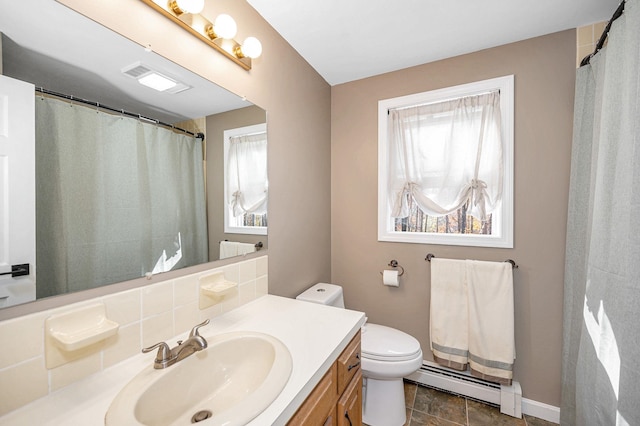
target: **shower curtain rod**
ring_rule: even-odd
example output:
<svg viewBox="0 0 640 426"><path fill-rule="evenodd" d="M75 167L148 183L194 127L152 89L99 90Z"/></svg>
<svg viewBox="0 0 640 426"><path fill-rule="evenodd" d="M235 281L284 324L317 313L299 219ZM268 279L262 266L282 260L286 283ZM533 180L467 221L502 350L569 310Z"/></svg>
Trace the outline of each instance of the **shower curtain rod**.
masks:
<svg viewBox="0 0 640 426"><path fill-rule="evenodd" d="M581 60L580 67L581 67L590 63L590 59L602 49L606 40L611 27L612 23L622 15L624 11L626 0L623 0L619 5L612 17L609 21L605 28L596 45L594 52L588 55Z"/></svg>
<svg viewBox="0 0 640 426"><path fill-rule="evenodd" d="M41 87L37 87L34 89L38 92L76 102L88 105L135 118L143 120L187 134L195 137L204 140L204 134L200 132L196 133L183 129L167 123L138 114L132 113L122 109L118 109L101 104L97 102L91 101L65 94L48 90Z"/></svg>

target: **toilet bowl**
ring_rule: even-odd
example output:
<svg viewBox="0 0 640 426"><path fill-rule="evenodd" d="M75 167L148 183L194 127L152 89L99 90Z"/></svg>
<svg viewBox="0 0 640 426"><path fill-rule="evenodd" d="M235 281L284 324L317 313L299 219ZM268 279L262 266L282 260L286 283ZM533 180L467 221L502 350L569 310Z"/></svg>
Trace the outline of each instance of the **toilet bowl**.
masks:
<svg viewBox="0 0 640 426"><path fill-rule="evenodd" d="M422 353L419 342L413 337L399 330L381 325L367 323L362 328L361 351L361 365L363 376L363 423L372 426L401 426L406 422L403 377L411 374L418 370L422 364ZM319 283L308 289L297 297L298 300L323 304L340 308L345 308L342 287L333 284Z"/></svg>

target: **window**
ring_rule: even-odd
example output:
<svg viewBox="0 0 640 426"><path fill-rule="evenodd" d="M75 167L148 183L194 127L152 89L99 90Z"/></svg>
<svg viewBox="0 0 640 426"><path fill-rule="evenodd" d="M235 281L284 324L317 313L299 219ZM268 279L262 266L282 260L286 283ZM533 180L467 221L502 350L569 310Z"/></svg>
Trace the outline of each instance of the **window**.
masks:
<svg viewBox="0 0 640 426"><path fill-rule="evenodd" d="M224 217L225 223L225 233L233 233L267 235L267 213L268 191L267 166L267 142L266 123L257 125L231 129L224 131L225 205Z"/></svg>
<svg viewBox="0 0 640 426"><path fill-rule="evenodd" d="M379 101L378 240L385 241L513 248L513 75L386 100Z"/></svg>

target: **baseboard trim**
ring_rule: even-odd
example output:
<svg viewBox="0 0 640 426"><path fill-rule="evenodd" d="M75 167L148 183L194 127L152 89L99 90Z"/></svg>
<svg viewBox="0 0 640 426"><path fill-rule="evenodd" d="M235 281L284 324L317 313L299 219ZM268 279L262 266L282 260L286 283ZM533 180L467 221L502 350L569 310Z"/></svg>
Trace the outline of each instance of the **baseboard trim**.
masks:
<svg viewBox="0 0 640 426"><path fill-rule="evenodd" d="M548 421L554 423L559 424L560 420L560 409L561 408L533 400L522 398L522 412L525 414Z"/></svg>

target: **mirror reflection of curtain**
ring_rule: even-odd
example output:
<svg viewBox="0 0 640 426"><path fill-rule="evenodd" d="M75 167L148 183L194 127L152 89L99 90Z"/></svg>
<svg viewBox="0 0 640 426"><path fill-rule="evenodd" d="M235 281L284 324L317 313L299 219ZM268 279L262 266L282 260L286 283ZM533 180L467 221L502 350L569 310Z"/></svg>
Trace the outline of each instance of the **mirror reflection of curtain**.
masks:
<svg viewBox="0 0 640 426"><path fill-rule="evenodd" d="M89 288L139 277L148 272L161 272L208 261L208 251L202 148L201 140L133 118L111 114L88 107L60 100L36 96L36 236L37 298Z"/></svg>
<svg viewBox="0 0 640 426"><path fill-rule="evenodd" d="M640 353L638 310L640 303L640 235L637 228L640 202L640 26L640 2L627 0L624 15L613 23L608 38L608 45L577 71L565 268L561 425L640 425L640 371L638 364Z"/></svg>
<svg viewBox="0 0 640 426"><path fill-rule="evenodd" d="M230 198L229 201L234 217L240 216L246 213L255 214L263 214L267 212L268 189L267 168L267 135L265 131L264 133L244 135L231 137L228 156L227 171L227 193Z"/></svg>

